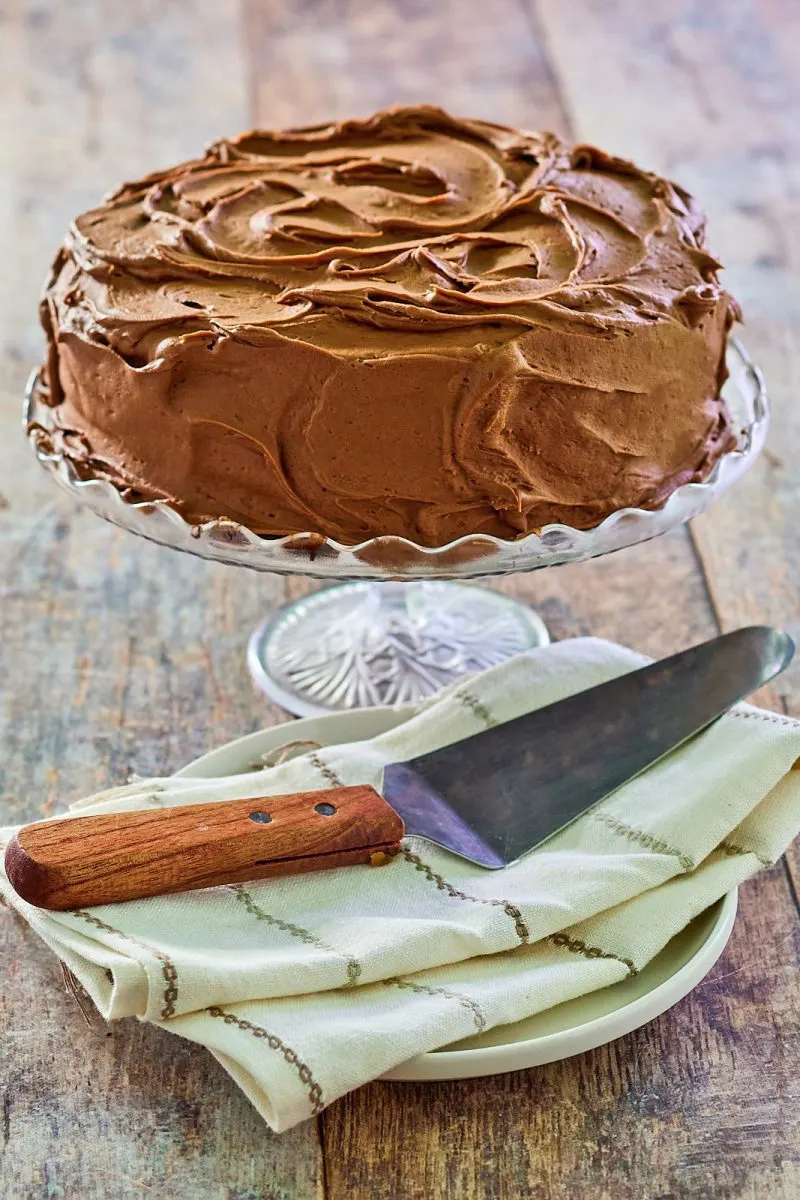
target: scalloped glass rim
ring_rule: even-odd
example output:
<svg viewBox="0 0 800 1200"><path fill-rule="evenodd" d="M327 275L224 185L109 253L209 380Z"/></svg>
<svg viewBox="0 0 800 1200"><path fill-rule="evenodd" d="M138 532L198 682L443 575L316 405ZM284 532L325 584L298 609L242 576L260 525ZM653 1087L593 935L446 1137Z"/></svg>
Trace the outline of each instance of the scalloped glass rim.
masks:
<svg viewBox="0 0 800 1200"><path fill-rule="evenodd" d="M133 533L169 547L220 562L268 572L334 579L423 579L474 578L525 571L589 559L653 538L697 516L744 474L763 448L769 419L768 403L762 374L737 338L730 338L727 357L729 376L724 393L741 431L739 447L721 458L706 481L687 484L675 490L659 510L623 509L612 514L594 529L581 531L557 523L512 542L482 534L468 535L439 548L422 547L404 538L383 535L350 547L311 532L278 538L260 536L236 522L223 518L192 526L165 500L130 501L122 490L107 480L80 478L69 459L50 451L44 418L48 409L38 400L39 370L33 372L27 384L23 424L39 461L65 491L101 517Z"/></svg>

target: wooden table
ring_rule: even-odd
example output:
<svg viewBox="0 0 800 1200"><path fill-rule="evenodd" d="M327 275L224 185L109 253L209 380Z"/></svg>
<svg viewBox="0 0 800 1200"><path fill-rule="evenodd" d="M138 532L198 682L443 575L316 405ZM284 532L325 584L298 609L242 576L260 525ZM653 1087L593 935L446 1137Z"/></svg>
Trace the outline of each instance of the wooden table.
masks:
<svg viewBox="0 0 800 1200"><path fill-rule="evenodd" d="M602 561L521 577L498 586L537 605L558 637L593 632L659 656L748 621L774 621L798 632L800 392L800 4L787 0L268 0L70 0L1 0L0 5L0 307L0 793L6 819L23 820L136 772L169 772L209 746L282 718L251 689L244 661L245 637L257 619L306 585L194 561L116 531L57 495L23 444L18 421L24 379L42 353L35 311L40 280L70 218L115 182L192 155L210 138L258 123L277 126L364 113L393 102L434 101L461 113L560 131L661 170L694 190L709 210L712 239L747 315L746 343L765 371L774 406L771 446L746 481L693 527ZM1 914L2 1196L9 1198L177 1197L228 1200L387 1197L549 1198L796 1197L800 1194L798 1074L798 859L796 854L743 887L737 930L719 965L694 994L645 1029L570 1061L490 1080L434 1085L375 1084L331 1106L317 1121L274 1137L217 1064L200 1049L135 1022L89 1026L64 988L57 961L10 913ZM785 674L763 699L784 712L799 707L800 670Z"/></svg>

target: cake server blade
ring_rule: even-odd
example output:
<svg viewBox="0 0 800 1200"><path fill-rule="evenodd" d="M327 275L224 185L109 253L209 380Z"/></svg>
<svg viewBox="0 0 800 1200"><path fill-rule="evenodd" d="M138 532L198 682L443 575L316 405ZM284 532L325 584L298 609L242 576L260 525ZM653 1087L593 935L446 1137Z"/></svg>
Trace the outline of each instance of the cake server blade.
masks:
<svg viewBox="0 0 800 1200"><path fill-rule="evenodd" d="M787 636L765 627L735 632L412 760L386 767L382 796L370 786L337 786L326 790L72 817L22 827L6 848L5 865L10 883L27 902L58 911L358 863L383 863L397 852L403 833L419 835L487 868L502 867L537 846L702 729L789 664L795 647Z"/></svg>
<svg viewBox="0 0 800 1200"><path fill-rule="evenodd" d="M787 666L795 651L790 637L770 627L750 627L735 631L420 757L385 769L382 795L404 820L407 833L420 835L486 868L500 868L530 851L705 728Z"/></svg>

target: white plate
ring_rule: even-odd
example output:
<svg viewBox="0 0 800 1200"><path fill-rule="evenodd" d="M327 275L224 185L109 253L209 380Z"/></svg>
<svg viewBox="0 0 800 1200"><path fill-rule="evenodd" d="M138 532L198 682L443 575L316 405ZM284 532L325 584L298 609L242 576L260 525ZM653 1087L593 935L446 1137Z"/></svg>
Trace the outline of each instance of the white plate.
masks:
<svg viewBox="0 0 800 1200"><path fill-rule="evenodd" d="M499 1026L446 1048L417 1056L392 1070L384 1078L399 1080L439 1080L482 1076L532 1067L575 1055L611 1041L649 1022L678 1002L701 981L721 955L731 935L737 909L737 891L733 890L695 919L686 929L670 941L661 953L635 977L568 1002L514 1024ZM221 746L184 767L177 775L185 777L214 777L246 771L263 754L295 740L306 740L328 745L371 738L401 723L405 710L385 707L351 711L304 719L259 731Z"/></svg>

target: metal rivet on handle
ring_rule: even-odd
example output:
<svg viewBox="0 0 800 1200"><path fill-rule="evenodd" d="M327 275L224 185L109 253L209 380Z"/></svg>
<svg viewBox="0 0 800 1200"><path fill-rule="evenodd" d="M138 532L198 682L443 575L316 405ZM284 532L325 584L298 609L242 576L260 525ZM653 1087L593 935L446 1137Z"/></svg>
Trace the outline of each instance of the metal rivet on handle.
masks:
<svg viewBox="0 0 800 1200"><path fill-rule="evenodd" d="M335 806L326 802L321 802L314 806L316 812L322 815L329 816L335 814L337 810Z"/></svg>

